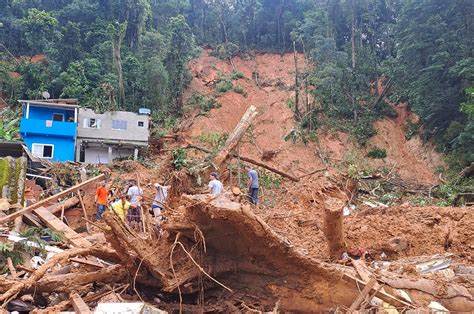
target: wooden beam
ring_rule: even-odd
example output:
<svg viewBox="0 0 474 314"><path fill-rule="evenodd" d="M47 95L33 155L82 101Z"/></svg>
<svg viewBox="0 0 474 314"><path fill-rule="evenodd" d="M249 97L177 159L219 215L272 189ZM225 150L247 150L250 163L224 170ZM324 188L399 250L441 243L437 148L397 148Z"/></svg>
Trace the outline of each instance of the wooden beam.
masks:
<svg viewBox="0 0 474 314"><path fill-rule="evenodd" d="M375 292L375 296L389 304L390 304L396 308L400 308L413 309L414 307L412 304L398 298L386 292L380 291L379 291L373 287L372 287L368 293ZM343 279L354 284L355 287L360 286L361 286L365 287L368 283L361 280L360 280L347 273L343 273Z"/></svg>
<svg viewBox="0 0 474 314"><path fill-rule="evenodd" d="M77 191L76 192L81 206L84 216L86 225L86 229L89 234L90 231L90 227L88 221L88 217L87 213L80 190L79 190Z"/></svg>
<svg viewBox="0 0 474 314"><path fill-rule="evenodd" d="M359 295L349 308L348 313L351 313L359 308L362 303L366 298L374 287L376 285L377 281L373 276L367 283Z"/></svg>
<svg viewBox="0 0 474 314"><path fill-rule="evenodd" d="M86 181L78 184L65 190L42 200L24 208L4 217L0 217L0 224L6 223L26 213L28 213L35 209L40 207L43 205L56 200L71 193L76 191L81 188L91 183L105 178L105 174L100 174L102 175L97 176Z"/></svg>
<svg viewBox="0 0 474 314"><path fill-rule="evenodd" d="M72 293L71 296L71 302L75 313L82 314L87 314L92 313L89 307L88 306L80 296L76 293Z"/></svg>
<svg viewBox="0 0 474 314"><path fill-rule="evenodd" d="M257 111L255 106L251 105L246 111L232 132L227 139L223 147L214 159L215 166L219 169L220 167L228 157L240 141L244 134L251 124L253 120L257 115Z"/></svg>
<svg viewBox="0 0 474 314"><path fill-rule="evenodd" d="M40 207L34 210L40 219L50 228L55 231L60 232L64 236L66 240L72 244L77 247L89 247L93 245L82 236L77 233L44 207Z"/></svg>

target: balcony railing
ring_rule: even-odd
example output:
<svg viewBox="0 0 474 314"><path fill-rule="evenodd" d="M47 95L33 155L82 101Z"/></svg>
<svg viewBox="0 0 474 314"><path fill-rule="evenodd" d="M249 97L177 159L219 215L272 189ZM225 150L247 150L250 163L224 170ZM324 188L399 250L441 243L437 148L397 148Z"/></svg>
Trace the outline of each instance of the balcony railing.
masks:
<svg viewBox="0 0 474 314"><path fill-rule="evenodd" d="M49 120L31 119L22 118L20 124L20 130L21 134L25 134L29 133L36 134L49 135L69 137L75 137L77 132L77 124L74 122L66 122Z"/></svg>

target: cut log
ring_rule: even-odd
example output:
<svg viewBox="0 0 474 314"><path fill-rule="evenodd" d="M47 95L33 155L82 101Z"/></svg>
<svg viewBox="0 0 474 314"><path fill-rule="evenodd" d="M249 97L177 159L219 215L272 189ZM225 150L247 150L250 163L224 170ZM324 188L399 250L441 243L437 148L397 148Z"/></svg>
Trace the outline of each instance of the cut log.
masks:
<svg viewBox="0 0 474 314"><path fill-rule="evenodd" d="M344 249L343 222L343 212L342 208L343 206L342 202L338 200L337 204L333 204L329 205L328 202L325 202L325 233L329 248L329 252L331 257L335 259L339 259Z"/></svg>
<svg viewBox="0 0 474 314"><path fill-rule="evenodd" d="M214 164L218 170L224 162L229 156L229 155L237 145L251 124L254 119L257 115L257 111L255 106L251 105L246 111L237 125L227 139L224 146L214 159Z"/></svg>
<svg viewBox="0 0 474 314"><path fill-rule="evenodd" d="M91 311L87 304L84 301L77 293L72 293L71 296L71 302L75 313L82 314L87 314L91 313Z"/></svg>
<svg viewBox="0 0 474 314"><path fill-rule="evenodd" d="M105 174L100 174L102 175L97 176L86 181L78 184L63 191L42 200L24 208L4 217L0 217L0 224L6 223L26 213L28 213L39 207L43 206L43 205L56 200L73 192L74 192L87 185L94 182L105 178Z"/></svg>
<svg viewBox="0 0 474 314"><path fill-rule="evenodd" d="M38 216L47 226L53 230L61 233L66 239L69 242L75 246L80 247L90 247L92 244L88 241L81 235L80 235L64 223L53 214L44 207L40 207L34 210L34 211Z"/></svg>

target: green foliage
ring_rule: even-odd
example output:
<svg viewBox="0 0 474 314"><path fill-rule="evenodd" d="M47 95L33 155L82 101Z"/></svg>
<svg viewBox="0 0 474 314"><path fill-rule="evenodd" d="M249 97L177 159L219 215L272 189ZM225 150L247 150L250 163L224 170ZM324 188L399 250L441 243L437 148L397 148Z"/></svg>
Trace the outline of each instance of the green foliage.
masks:
<svg viewBox="0 0 474 314"><path fill-rule="evenodd" d="M213 97L208 96L198 93L193 93L187 102L187 105L191 107L192 108L198 108L202 111L200 112L206 113L210 111L211 109L218 108L221 106L219 102Z"/></svg>
<svg viewBox="0 0 474 314"><path fill-rule="evenodd" d="M233 71L230 76L231 81L232 80L236 80L244 78L244 74L242 72L238 71Z"/></svg>
<svg viewBox="0 0 474 314"><path fill-rule="evenodd" d="M263 187L267 189L280 188L282 180L280 176L279 176L267 171L260 171L259 174L259 184Z"/></svg>
<svg viewBox="0 0 474 314"><path fill-rule="evenodd" d="M418 133L420 127L419 123L415 123L410 120L408 120L405 126L405 138L408 140L410 140L414 135Z"/></svg>
<svg viewBox="0 0 474 314"><path fill-rule="evenodd" d="M1 119L0 120L0 140L13 140L17 138L18 137L19 129L19 118L8 118L9 115L5 114L1 113L3 114L0 114Z"/></svg>
<svg viewBox="0 0 474 314"><path fill-rule="evenodd" d="M29 227L20 233L21 238L22 237L26 237L28 241L32 241L37 243L41 245L45 245L46 243L44 239L43 241L43 238L47 238L54 242L59 242L63 240L63 235L59 233L48 228L30 227Z"/></svg>
<svg viewBox="0 0 474 314"><path fill-rule="evenodd" d="M376 147L372 149L367 153L367 157L373 158L376 159L383 159L387 157L387 153L385 149L381 149L381 148Z"/></svg>
<svg viewBox="0 0 474 314"><path fill-rule="evenodd" d="M188 165L187 156L186 150L183 148L179 148L172 151L172 155L173 159L172 163L175 169L178 170L179 170Z"/></svg>
<svg viewBox="0 0 474 314"><path fill-rule="evenodd" d="M203 133L198 137L199 141L203 143L208 144L212 147L212 149L216 151L220 149L224 144L227 139L228 135L229 134L223 133L212 132L210 133Z"/></svg>
<svg viewBox="0 0 474 314"><path fill-rule="evenodd" d="M231 42L226 43L218 44L213 50L211 54L214 56L223 60L226 60L235 56L239 53L239 47L238 45Z"/></svg>
<svg viewBox="0 0 474 314"><path fill-rule="evenodd" d="M233 87L233 91L244 96L245 97L247 97L247 94L244 88L240 85L236 85L234 86Z"/></svg>
<svg viewBox="0 0 474 314"><path fill-rule="evenodd" d="M216 91L219 93L224 93L228 91L233 89L233 85L232 81L228 80L220 80L216 85Z"/></svg>

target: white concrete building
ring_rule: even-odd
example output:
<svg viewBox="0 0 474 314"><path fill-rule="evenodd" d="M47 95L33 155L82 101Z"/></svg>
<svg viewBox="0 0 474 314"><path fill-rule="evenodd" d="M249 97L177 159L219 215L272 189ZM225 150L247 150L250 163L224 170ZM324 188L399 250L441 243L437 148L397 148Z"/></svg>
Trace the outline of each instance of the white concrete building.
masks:
<svg viewBox="0 0 474 314"><path fill-rule="evenodd" d="M135 160L138 156L139 148L148 146L149 132L149 115L130 112L120 111L106 112L101 114L97 113L90 109L80 108L78 116L77 141L76 150L76 161L91 163L100 163L104 164L112 162L116 158L121 158L128 157L133 155ZM143 111L148 113L150 111Z"/></svg>

